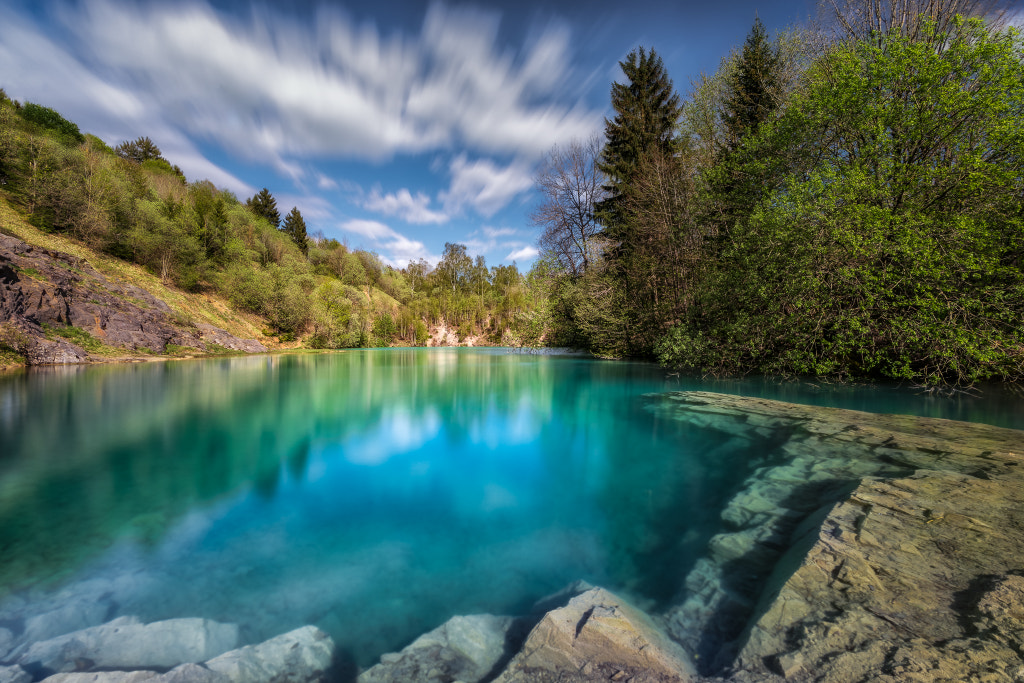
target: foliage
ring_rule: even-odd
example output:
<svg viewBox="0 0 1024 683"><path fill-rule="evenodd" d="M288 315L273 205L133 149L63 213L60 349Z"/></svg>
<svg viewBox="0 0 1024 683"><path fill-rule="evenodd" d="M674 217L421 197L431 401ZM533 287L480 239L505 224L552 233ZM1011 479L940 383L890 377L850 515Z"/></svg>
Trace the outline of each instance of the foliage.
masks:
<svg viewBox="0 0 1024 683"><path fill-rule="evenodd" d="M989 33L979 21L958 21L950 34L938 36L933 25L922 40L910 40L894 30L881 43L863 42L837 47L811 69L805 90L792 98L779 120L752 140L746 161L754 175L764 172L761 160L780 153L790 170L781 185L771 189L736 234L700 290L700 302L660 345L661 360L676 365L732 372L755 369L767 372L882 376L935 383L969 383L989 377L1020 377L1024 368L1024 298L1022 193L1024 189L1024 70L1018 33Z"/></svg>
<svg viewBox="0 0 1024 683"><path fill-rule="evenodd" d="M265 187L252 197L247 200L246 205L255 215L264 218L275 228L279 226L281 219L276 205L276 201L267 188Z"/></svg>
<svg viewBox="0 0 1024 683"><path fill-rule="evenodd" d="M303 218L297 207L293 207L286 217L282 226L282 231L290 237L302 251L305 255L308 251L307 228Z"/></svg>
<svg viewBox="0 0 1024 683"><path fill-rule="evenodd" d="M86 140L81 133L78 126L66 119L53 109L30 102L26 102L19 110L20 116L25 120L35 124L44 129L56 132L63 142L70 144L81 143Z"/></svg>
<svg viewBox="0 0 1024 683"><path fill-rule="evenodd" d="M143 136L131 141L124 141L115 148L115 153L122 158L140 164L146 161L151 160L163 159L161 152L155 143L147 136Z"/></svg>

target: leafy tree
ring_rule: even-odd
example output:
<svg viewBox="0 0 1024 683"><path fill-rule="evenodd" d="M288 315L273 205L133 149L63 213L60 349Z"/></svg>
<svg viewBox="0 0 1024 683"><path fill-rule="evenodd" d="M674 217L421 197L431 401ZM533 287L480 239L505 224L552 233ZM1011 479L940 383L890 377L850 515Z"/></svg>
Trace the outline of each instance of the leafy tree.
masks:
<svg viewBox="0 0 1024 683"><path fill-rule="evenodd" d="M468 288L470 274L473 264L471 257L467 254L466 245L445 242L444 251L435 271L444 290L453 294L461 292Z"/></svg>
<svg viewBox="0 0 1024 683"><path fill-rule="evenodd" d="M750 155L765 157L782 149L792 168L788 176L739 228L717 268L703 282L700 305L661 343L661 358L668 363L732 372L753 369L768 372L882 376L941 384L967 384L988 377L1024 377L1024 268L1024 68L1020 35L1015 31L988 33L981 21L960 19L949 34L940 35L933 25L921 40L910 40L894 28L880 44L868 41L838 47L811 70L806 89L792 98L781 117L749 141Z"/></svg>
<svg viewBox="0 0 1024 683"><path fill-rule="evenodd" d="M81 133L78 126L66 119L53 109L29 102L26 102L19 112L22 118L45 129L54 131L66 141L71 143L82 144L86 139Z"/></svg>
<svg viewBox="0 0 1024 683"><path fill-rule="evenodd" d="M866 41L883 48L892 32L916 42L926 42L939 51L945 48L945 37L950 36L964 26L957 18L980 18L989 23L990 28L997 28L1005 23L1014 0L819 0L820 13L839 39L853 42Z"/></svg>
<svg viewBox="0 0 1024 683"><path fill-rule="evenodd" d="M276 205L276 201L266 187L247 200L246 205L256 216L266 219L274 228L278 227L281 221L279 212Z"/></svg>
<svg viewBox="0 0 1024 683"><path fill-rule="evenodd" d="M306 225L302 216L297 207L293 207L293 209L288 213L281 229L292 238L304 254L308 253L308 242Z"/></svg>

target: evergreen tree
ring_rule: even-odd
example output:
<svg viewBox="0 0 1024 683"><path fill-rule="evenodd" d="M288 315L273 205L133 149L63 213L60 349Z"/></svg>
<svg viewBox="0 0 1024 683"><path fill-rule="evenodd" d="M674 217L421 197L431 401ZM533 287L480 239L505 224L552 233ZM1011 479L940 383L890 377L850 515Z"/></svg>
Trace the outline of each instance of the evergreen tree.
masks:
<svg viewBox="0 0 1024 683"><path fill-rule="evenodd" d="M247 200L246 205L256 216L264 218L276 229L280 223L280 216L276 206L276 201L267 188L263 188L260 192Z"/></svg>
<svg viewBox="0 0 1024 683"><path fill-rule="evenodd" d="M597 204L595 213L598 219L605 227L603 234L611 240L627 248L629 241L622 208L623 196L628 193L636 169L646 155L658 152L671 155L675 127L681 111L680 100L666 71L662 60L653 49L648 52L642 47L632 52L619 64L629 83L614 83L611 92L611 102L616 114L613 120L605 120L605 133L607 140L598 169L607 176L609 182L604 188L610 195Z"/></svg>
<svg viewBox="0 0 1024 683"><path fill-rule="evenodd" d="M139 163L149 160L156 159L163 159L161 151L158 147L150 138L144 136L131 141L127 141L123 142L115 148L115 152L122 158Z"/></svg>
<svg viewBox="0 0 1024 683"><path fill-rule="evenodd" d="M753 26L747 37L738 63L729 80L729 93L721 117L726 130L726 145L730 151L735 150L746 135L753 131L775 111L778 105L781 70L781 61L778 50L769 40L763 23L756 17Z"/></svg>
<svg viewBox="0 0 1024 683"><path fill-rule="evenodd" d="M308 242L306 225L302 216L297 207L294 207L287 215L282 226L282 230L291 237L300 248L305 255L308 251Z"/></svg>

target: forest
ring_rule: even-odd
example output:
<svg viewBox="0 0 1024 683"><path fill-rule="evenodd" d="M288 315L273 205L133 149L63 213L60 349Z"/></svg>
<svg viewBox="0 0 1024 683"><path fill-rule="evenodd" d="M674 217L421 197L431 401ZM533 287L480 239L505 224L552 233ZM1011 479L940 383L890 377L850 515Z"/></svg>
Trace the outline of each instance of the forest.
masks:
<svg viewBox="0 0 1024 683"><path fill-rule="evenodd" d="M422 260L397 270L371 251L353 249L320 233L308 234L301 212L293 207L282 219L274 197L266 188L244 201L204 180L190 183L147 136L125 142L113 148L44 105L14 102L0 89L0 192L42 230L67 234L94 249L142 265L182 290L212 292L227 299L234 307L262 316L280 341L302 340L304 346L318 349L427 344L429 326L442 325L456 332L459 342L473 336L483 343L523 346L538 343L540 332L533 320L534 287L513 264L488 268L484 257L471 258L464 245L448 243L436 267Z"/></svg>
<svg viewBox="0 0 1024 683"><path fill-rule="evenodd" d="M144 266L184 290L216 292L237 308L263 316L279 338L322 348L426 344L429 328L441 325L488 344L582 348L602 357L656 359L670 368L707 374L886 378L936 386L962 386L988 379L1020 381L1024 368L1024 41L995 0L828 0L817 23L770 36L759 20L716 72L699 76L681 96L654 48L637 47L620 64L625 79L611 85L611 113L602 136L556 146L536 171L537 204L530 219L540 231L540 257L528 274L513 265L490 267L460 244L448 243L437 265L421 260L398 270L375 254L308 231L297 207L284 216L266 188L244 201L206 181L189 182L147 136L111 147L42 104L14 102L0 89L0 193L40 229L64 233L96 249Z"/></svg>
<svg viewBox="0 0 1024 683"><path fill-rule="evenodd" d="M677 93L657 52L640 47L620 63L626 80L611 87L612 118L606 120L605 137L571 143L553 151L537 177L543 200L533 216L542 233L549 343L587 348L603 356L653 358L680 370L725 375L752 373L792 377L885 378L933 386L968 386L982 379L1021 380L1024 364L1024 55L1021 36L996 3L979 0L896 0L886 3L832 0L819 24L770 37L757 19L741 47L723 59L717 72L697 79L685 100Z"/></svg>

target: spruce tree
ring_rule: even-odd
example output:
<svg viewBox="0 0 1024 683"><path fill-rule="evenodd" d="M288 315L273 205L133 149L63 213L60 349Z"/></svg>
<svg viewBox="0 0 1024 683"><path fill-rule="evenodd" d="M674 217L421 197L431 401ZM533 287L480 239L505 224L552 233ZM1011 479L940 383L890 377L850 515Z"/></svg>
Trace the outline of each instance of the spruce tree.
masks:
<svg viewBox="0 0 1024 683"><path fill-rule="evenodd" d="M304 254L308 251L308 242L306 225L302 216L297 207L294 207L287 215L282 226L282 230L290 236L300 248Z"/></svg>
<svg viewBox="0 0 1024 683"><path fill-rule="evenodd" d="M629 236L622 209L623 196L628 193L633 175L646 155L657 152L668 155L672 153L675 127L681 111L680 99L665 69L661 57L652 49L648 52L642 47L631 52L619 65L628 80L627 84L613 83L611 91L611 102L616 115L613 120L605 120L606 142L598 169L607 176L609 182L604 188L610 195L596 205L595 214L604 227L603 235L628 250Z"/></svg>
<svg viewBox="0 0 1024 683"><path fill-rule="evenodd" d="M257 216L265 218L273 227L277 228L280 223L280 216L276 206L276 201L267 188L264 188L246 202L247 207Z"/></svg>
<svg viewBox="0 0 1024 683"><path fill-rule="evenodd" d="M115 148L115 152L123 158L138 163L153 159L162 159L161 149L147 136L142 136L132 141L124 141Z"/></svg>
<svg viewBox="0 0 1024 683"><path fill-rule="evenodd" d="M739 61L729 80L729 93L721 117L726 130L726 146L731 151L738 147L744 137L755 130L759 124L768 119L778 106L781 65L781 59L777 49L768 38L764 24L756 17L753 26L745 41Z"/></svg>

